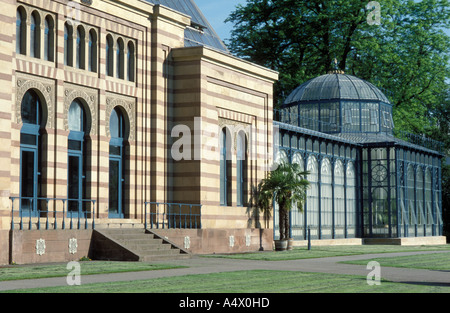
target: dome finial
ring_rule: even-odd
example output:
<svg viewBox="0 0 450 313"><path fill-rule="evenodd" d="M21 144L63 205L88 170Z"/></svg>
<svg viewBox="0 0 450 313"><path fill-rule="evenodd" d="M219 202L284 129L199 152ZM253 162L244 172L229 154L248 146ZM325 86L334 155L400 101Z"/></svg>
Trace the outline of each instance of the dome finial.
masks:
<svg viewBox="0 0 450 313"><path fill-rule="evenodd" d="M340 70L339 71L337 58L334 58L333 62L334 64L334 70L328 72L328 74L344 74L344 71Z"/></svg>

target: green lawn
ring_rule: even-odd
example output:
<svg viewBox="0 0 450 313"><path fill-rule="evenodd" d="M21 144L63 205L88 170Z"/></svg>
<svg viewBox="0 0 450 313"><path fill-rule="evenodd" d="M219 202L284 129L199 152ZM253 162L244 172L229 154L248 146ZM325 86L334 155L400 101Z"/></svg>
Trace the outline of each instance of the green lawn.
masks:
<svg viewBox="0 0 450 313"><path fill-rule="evenodd" d="M178 277L159 278L149 280L94 284L21 290L15 290L10 292L49 293L169 293L217 293L450 293L450 287L394 283L382 280L381 285L368 285L365 277L346 275L281 271L274 271L254 270L198 275L189 275Z"/></svg>
<svg viewBox="0 0 450 313"><path fill-rule="evenodd" d="M439 251L448 250L450 253L450 245L428 246L407 246L385 245L364 245L362 246L328 246L312 247L311 251L304 247L297 247L290 251L268 251L251 253L231 254L222 254L208 255L204 257L216 257L238 259L258 260L277 261L301 259L329 257L367 254L401 252L422 251Z"/></svg>
<svg viewBox="0 0 450 313"><path fill-rule="evenodd" d="M72 268L67 269L67 263L62 264L40 265L20 265L5 267L0 267L0 281L41 278L56 277L63 277L68 275ZM145 271L166 269L173 268L181 268L181 266L176 266L165 264L153 264L141 262L122 262L100 261L91 261L89 262L80 262L82 275L102 274L113 273L137 271Z"/></svg>
<svg viewBox="0 0 450 313"><path fill-rule="evenodd" d="M381 258L368 259L364 260L350 261L340 262L342 263L353 264L366 265L370 261L377 261L381 267L392 267L411 268L433 270L450 271L450 252L448 253L441 253L429 254L406 256L397 257Z"/></svg>
<svg viewBox="0 0 450 313"><path fill-rule="evenodd" d="M191 293L296 293L300 292L341 293L371 292L390 293L450 293L450 286L437 286L422 284L405 284L382 281L381 286L369 286L365 277L331 274L282 271L267 271L255 270L199 275L192 275L137 281L100 284L19 290L10 292L24 292L105 293L131 293L138 292L183 293L187 291ZM424 268L434 270L450 270L450 249L450 245L440 246L406 247L396 246L349 246L315 247L309 251L305 248L296 248L292 251L278 252L273 251L228 255L215 255L206 257L221 257L257 260L284 260L378 253L417 251L448 251L449 253L436 253L403 257L372 259L384 266L393 266L415 268ZM0 267L0 281L6 280L66 276L69 271L64 264L53 264L49 265L35 265ZM80 262L82 275L119 272L155 270L173 268L177 266L139 262L114 262L92 261L90 262ZM366 265L370 259L350 263Z"/></svg>

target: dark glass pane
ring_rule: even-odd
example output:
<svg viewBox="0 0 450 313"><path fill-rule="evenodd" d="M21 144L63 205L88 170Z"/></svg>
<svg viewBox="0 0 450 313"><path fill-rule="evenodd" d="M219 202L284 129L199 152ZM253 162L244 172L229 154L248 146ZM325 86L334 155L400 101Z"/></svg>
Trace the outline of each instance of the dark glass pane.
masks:
<svg viewBox="0 0 450 313"><path fill-rule="evenodd" d="M82 143L81 141L73 140L69 140L68 143L68 149L70 150L74 150L81 151L81 147Z"/></svg>
<svg viewBox="0 0 450 313"><path fill-rule="evenodd" d="M120 162L115 160L110 160L109 163L109 212L116 214L120 213L119 210L120 205L119 204L120 199L119 194L120 196L120 190L119 186L120 182Z"/></svg>
<svg viewBox="0 0 450 313"><path fill-rule="evenodd" d="M37 144L37 136L35 135L33 135L22 133L21 132L21 136L20 143L23 144L36 146Z"/></svg>
<svg viewBox="0 0 450 313"><path fill-rule="evenodd" d="M116 146L110 145L110 155L115 155L120 156L121 154L121 148L120 146Z"/></svg>
<svg viewBox="0 0 450 313"><path fill-rule="evenodd" d="M81 105L78 101L73 101L69 109L68 117L69 129L72 131L83 131L83 113L84 115L83 109Z"/></svg>
<svg viewBox="0 0 450 313"><path fill-rule="evenodd" d="M116 137L117 139L120 135L119 128L120 130L119 120L119 116L116 110L114 110L111 112L110 121L110 131L111 137Z"/></svg>
<svg viewBox="0 0 450 313"><path fill-rule="evenodd" d="M81 174L80 163L80 156L69 156L68 169L68 195L69 199L80 199L80 178ZM78 212L80 205L79 201L69 201L68 210Z"/></svg>
<svg viewBox="0 0 450 313"><path fill-rule="evenodd" d="M30 210L32 206L32 199L35 195L35 174L36 170L35 165L36 167L35 160L35 152L31 151L22 151L21 156L21 198L27 198L22 200L22 210Z"/></svg>
<svg viewBox="0 0 450 313"><path fill-rule="evenodd" d="M38 110L37 110L39 106L38 98L35 92L31 91L28 91L24 96L22 100L21 107L21 113L22 121L23 123L32 124L38 124Z"/></svg>

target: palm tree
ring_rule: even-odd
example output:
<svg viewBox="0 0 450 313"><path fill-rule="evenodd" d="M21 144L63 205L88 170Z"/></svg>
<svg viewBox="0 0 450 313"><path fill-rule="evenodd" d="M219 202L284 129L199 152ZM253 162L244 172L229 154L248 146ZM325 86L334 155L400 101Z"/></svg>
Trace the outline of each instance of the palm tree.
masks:
<svg viewBox="0 0 450 313"><path fill-rule="evenodd" d="M289 231L290 227L289 222L289 211L296 206L301 212L303 209L303 205L306 198L306 191L309 185L309 183L304 177L309 174L307 171L301 171L299 164L293 164L283 163L278 166L276 170L269 172L267 178L263 179L258 186L257 204L262 211L266 212L269 210L273 209L273 203L274 199L278 203L279 209L279 222L280 240L287 240L289 237Z"/></svg>

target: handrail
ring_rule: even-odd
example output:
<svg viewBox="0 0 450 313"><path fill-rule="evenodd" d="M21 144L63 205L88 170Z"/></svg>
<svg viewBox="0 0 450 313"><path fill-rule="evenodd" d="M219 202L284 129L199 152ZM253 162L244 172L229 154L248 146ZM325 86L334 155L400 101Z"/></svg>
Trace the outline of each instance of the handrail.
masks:
<svg viewBox="0 0 450 313"><path fill-rule="evenodd" d="M16 200L20 200L19 204L20 230L24 230L24 218L28 217L28 229L32 230L32 223L33 219L37 219L37 230L41 229L41 215L45 215L46 220L45 223L45 229L49 229L49 219L53 213L53 229L58 229L58 215L62 216L62 222L61 229L66 229L66 215L70 222L69 225L69 229L74 229L74 219L76 219L77 225L77 229L81 229L81 220L84 219L84 228L88 230L88 220L92 219L92 229L95 229L95 208L96 200L80 199L56 198L32 197L9 197L12 203L11 216L11 230L14 230L14 219L15 215L14 204ZM79 212L69 211L67 207L68 202L71 201L78 202L78 204L85 203L92 204L92 210ZM34 213L30 210L25 210L22 206L22 200L28 200L31 209L36 204L36 209ZM45 209L37 208L39 201L45 202ZM56 209L56 203L60 201L62 202L62 211ZM49 202L54 202L54 210L49 210ZM88 215L92 215L89 219ZM32 202L36 201L36 203Z"/></svg>
<svg viewBox="0 0 450 313"><path fill-rule="evenodd" d="M150 228L187 229L201 229L201 204L177 203L153 202L145 202L144 223L145 228L150 227Z"/></svg>

